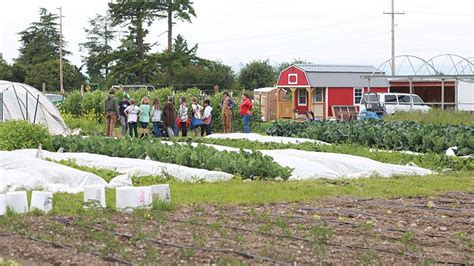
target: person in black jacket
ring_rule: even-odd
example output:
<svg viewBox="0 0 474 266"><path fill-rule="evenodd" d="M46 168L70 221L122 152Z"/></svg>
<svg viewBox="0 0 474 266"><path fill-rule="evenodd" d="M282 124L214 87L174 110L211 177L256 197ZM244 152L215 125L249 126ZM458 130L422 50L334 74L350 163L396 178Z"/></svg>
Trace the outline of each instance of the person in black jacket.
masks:
<svg viewBox="0 0 474 266"><path fill-rule="evenodd" d="M119 104L119 109L120 121L122 129L121 134L122 132L122 136L124 136L127 134L128 126L127 116L124 111L126 110L129 105L130 107L130 102L129 102L127 97L125 95L122 100Z"/></svg>

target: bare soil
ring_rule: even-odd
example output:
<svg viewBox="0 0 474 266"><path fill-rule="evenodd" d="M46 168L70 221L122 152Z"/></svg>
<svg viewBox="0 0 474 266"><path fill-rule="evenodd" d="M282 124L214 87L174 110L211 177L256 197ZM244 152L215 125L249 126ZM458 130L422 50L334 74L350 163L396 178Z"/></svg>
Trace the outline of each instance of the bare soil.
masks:
<svg viewBox="0 0 474 266"><path fill-rule="evenodd" d="M23 264L78 264L82 265L109 264L239 264L337 264L342 265L379 264L474 264L474 193L448 193L437 197L382 200L342 197L302 203L284 203L261 205L203 205L185 206L172 211L153 210L136 212L132 214L112 212L86 212L73 216L44 215L34 214L9 218L8 224L0 224L0 258L15 260Z"/></svg>

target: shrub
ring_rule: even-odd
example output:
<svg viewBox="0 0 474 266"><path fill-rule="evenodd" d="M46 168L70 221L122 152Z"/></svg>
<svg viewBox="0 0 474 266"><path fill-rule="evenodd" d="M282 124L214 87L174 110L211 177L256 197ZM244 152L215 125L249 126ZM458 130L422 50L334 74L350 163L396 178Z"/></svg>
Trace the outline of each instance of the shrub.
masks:
<svg viewBox="0 0 474 266"><path fill-rule="evenodd" d="M64 102L61 106L61 111L67 113L74 115L81 115L82 113L82 99L81 95L79 91L75 91L65 97Z"/></svg>
<svg viewBox="0 0 474 266"><path fill-rule="evenodd" d="M91 110L90 112L85 113L81 116L73 115L69 113L61 113L63 119L68 127L73 130L74 129L81 128L81 135L103 135L105 131L105 124L100 122L99 118L95 112Z"/></svg>
<svg viewBox="0 0 474 266"><path fill-rule="evenodd" d="M8 121L6 122L0 123L0 150L12 150L30 148L37 148L41 144L47 149L52 147L52 139L47 130L44 126L36 124L30 124L25 121Z"/></svg>

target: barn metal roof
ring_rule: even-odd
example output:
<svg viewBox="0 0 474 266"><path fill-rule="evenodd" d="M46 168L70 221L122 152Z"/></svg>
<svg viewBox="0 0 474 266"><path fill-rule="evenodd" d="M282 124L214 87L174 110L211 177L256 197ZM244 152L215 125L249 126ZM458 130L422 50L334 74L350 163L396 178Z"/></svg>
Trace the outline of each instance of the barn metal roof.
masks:
<svg viewBox="0 0 474 266"><path fill-rule="evenodd" d="M368 79L362 79L361 76L374 73L384 75L383 72L372 66L336 65L324 65L302 64L296 64L295 66L305 71L308 78L308 81L311 87L369 87ZM388 79L373 79L369 82L371 87L389 87Z"/></svg>

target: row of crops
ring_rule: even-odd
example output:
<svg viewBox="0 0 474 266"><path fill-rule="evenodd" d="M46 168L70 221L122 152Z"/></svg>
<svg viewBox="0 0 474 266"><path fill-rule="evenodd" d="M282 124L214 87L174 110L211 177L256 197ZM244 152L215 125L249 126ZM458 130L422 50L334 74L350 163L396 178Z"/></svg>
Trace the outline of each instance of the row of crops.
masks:
<svg viewBox="0 0 474 266"><path fill-rule="evenodd" d="M274 161L272 157L266 156L259 152L246 152L242 150L238 153L234 152L220 151L208 146L202 145L195 147L187 144L181 145L169 145L156 141L132 139L112 139L100 137L91 137L87 138L77 137L62 137L61 136L53 138L53 151L62 147L69 152L82 152L105 155L113 157L132 158L143 159L147 156L154 160L166 163L171 163L196 168L200 168L215 171L223 171L246 179L255 178L266 179L281 178L285 180L291 175L292 169L287 167L283 167Z"/></svg>
<svg viewBox="0 0 474 266"><path fill-rule="evenodd" d="M309 121L305 122L285 121L277 121L267 130L267 134L274 136L299 137L315 139L331 143L346 143L359 144L377 148L402 151L427 152L443 153L450 147L458 147L459 151L459 155L469 155L473 153L474 147L474 127L461 125L442 125L424 124L406 121L398 122L376 121L365 121L343 122L332 121L318 122Z"/></svg>

